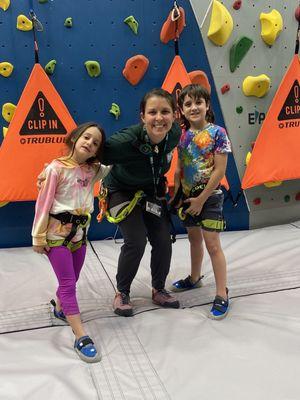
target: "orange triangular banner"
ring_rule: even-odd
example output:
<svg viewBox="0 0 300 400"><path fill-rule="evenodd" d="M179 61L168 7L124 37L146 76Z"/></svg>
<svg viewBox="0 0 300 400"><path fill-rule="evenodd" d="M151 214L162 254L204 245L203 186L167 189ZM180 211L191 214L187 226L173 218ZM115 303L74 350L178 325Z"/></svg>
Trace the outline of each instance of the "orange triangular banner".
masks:
<svg viewBox="0 0 300 400"><path fill-rule="evenodd" d="M242 183L242 188L245 189L262 184L267 182L289 180L300 178L300 85L300 64L299 57L296 53L275 95L272 103L269 109L258 136L248 165Z"/></svg>
<svg viewBox="0 0 300 400"><path fill-rule="evenodd" d="M2 143L0 150L0 201L27 201L36 200L37 194L36 179L46 163L62 154L63 145L67 132L73 129L76 125L61 98L43 69L39 64L35 64L19 101L5 138Z"/></svg>
<svg viewBox="0 0 300 400"><path fill-rule="evenodd" d="M176 55L174 58L172 63L169 69L165 79L161 87L172 94L177 104L178 97L182 89L189 84L191 84L191 80L180 56ZM170 169L166 175L168 182L168 187L174 187L174 175L177 163L178 156L176 148L173 155Z"/></svg>
<svg viewBox="0 0 300 400"><path fill-rule="evenodd" d="M176 55L169 69L165 79L161 87L172 94L176 102L181 91L184 87L192 83L189 75L186 69L180 56ZM177 163L178 158L177 149L175 149L172 160L170 169L166 175L168 182L168 187L174 187L174 175ZM225 176L221 181L221 185L227 190L229 189L229 185Z"/></svg>

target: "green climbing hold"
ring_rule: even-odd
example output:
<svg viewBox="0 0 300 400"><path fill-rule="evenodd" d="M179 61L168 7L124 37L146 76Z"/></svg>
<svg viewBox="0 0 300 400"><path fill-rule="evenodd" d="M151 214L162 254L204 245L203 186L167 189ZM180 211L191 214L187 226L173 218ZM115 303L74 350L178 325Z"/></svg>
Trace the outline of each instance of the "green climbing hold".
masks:
<svg viewBox="0 0 300 400"><path fill-rule="evenodd" d="M46 64L45 68L44 68L46 72L48 75L52 75L54 72L56 64L56 60L52 60L50 61Z"/></svg>
<svg viewBox="0 0 300 400"><path fill-rule="evenodd" d="M136 35L138 31L138 23L134 17L134 16L131 15L124 19L124 24L125 22Z"/></svg>
<svg viewBox="0 0 300 400"><path fill-rule="evenodd" d="M291 196L288 195L284 196L284 200L285 202L289 202L290 201L290 197Z"/></svg>
<svg viewBox="0 0 300 400"><path fill-rule="evenodd" d="M72 17L69 17L65 19L64 26L68 28L71 28L73 26L73 22Z"/></svg>
<svg viewBox="0 0 300 400"><path fill-rule="evenodd" d="M44 4L42 3L46 3L49 1L47 0L38 0L39 3Z"/></svg>
<svg viewBox="0 0 300 400"><path fill-rule="evenodd" d="M113 116L114 114L114 116L117 121L121 113L119 105L115 103L112 103L111 108L109 111Z"/></svg>
<svg viewBox="0 0 300 400"><path fill-rule="evenodd" d="M237 67L245 56L248 51L251 47L253 43L253 41L249 38L245 36L241 36L243 37L237 39L233 44L230 50L230 71L233 72L235 71Z"/></svg>
<svg viewBox="0 0 300 400"><path fill-rule="evenodd" d="M95 61L86 61L84 64L88 73L90 77L97 77L101 74L101 70L99 62Z"/></svg>
<svg viewBox="0 0 300 400"><path fill-rule="evenodd" d="M239 115L240 114L243 112L243 107L242 106L238 106L237 108L236 106L236 111Z"/></svg>

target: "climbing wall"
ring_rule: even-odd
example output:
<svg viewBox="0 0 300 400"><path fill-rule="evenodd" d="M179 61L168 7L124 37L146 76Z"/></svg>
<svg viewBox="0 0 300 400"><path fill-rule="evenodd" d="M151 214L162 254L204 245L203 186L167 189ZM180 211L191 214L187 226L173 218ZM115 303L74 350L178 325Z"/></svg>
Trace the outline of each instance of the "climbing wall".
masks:
<svg viewBox="0 0 300 400"><path fill-rule="evenodd" d="M241 1L227 0L221 1L233 19L233 30L226 39L226 25L220 39L211 29L213 1L204 1L190 0L199 26L209 62L226 126L228 130L233 146L234 156L241 181L245 173L247 153L251 151L276 91L294 55L296 35L298 23L295 17L295 11L299 4L299 0L266 0L258 2L254 0ZM250 227L256 227L283 223L298 219L300 214L299 180L284 181L280 186L270 188L260 185L245 191L250 211ZM245 96L242 89L245 78L252 76L256 77L262 74L266 75L270 80L270 87L266 94L261 97L251 96ZM276 10L274 19L265 15L266 24L273 24L271 32L276 38L268 44L262 40L260 14L269 14L272 10ZM243 57L230 68L230 51L235 42L244 37L241 45L248 46ZM280 24L280 18L279 13L283 22L282 31L276 36L276 31ZM262 89L267 80L258 81L259 88ZM212 40L222 40L218 44ZM228 17L223 15L224 21ZM261 164L265 163L262 157Z"/></svg>
<svg viewBox="0 0 300 400"><path fill-rule="evenodd" d="M175 54L173 41L163 44L160 40L160 32L163 24L173 6L174 1L158 0L88 0L84 1L64 0L33 0L33 6L37 17L43 25L43 31L36 32L39 49L40 64L45 68L51 81L60 95L76 124L92 119L102 124L108 136L120 128L139 122L139 102L145 92L152 88L161 86ZM16 29L18 15L29 16L29 0L11 0L8 9L0 8L0 63L7 62L14 66L11 75L7 77L0 75L0 110L5 103L17 104L34 64L33 37L32 31ZM185 9L187 25L180 37L179 51L188 72L201 69L205 72L212 85L213 104L219 125L224 123L196 18L188 0L182 0L177 3ZM12 202L0 208L0 247L31 245L30 235L34 209L34 202ZM127 60L136 55L143 55L149 59L149 66L144 76L138 84L132 85L121 75ZM225 215L228 221L228 229L248 229L248 210L243 199L235 208L231 199L225 202ZM94 218L90 231L90 239L101 239L113 236L116 230L115 226L107 223L97 224ZM238 193L240 181L232 158L227 178L234 194ZM0 116L0 144L3 139L1 129L10 123ZM120 106L120 115L111 114L112 102ZM91 77L86 67L88 61L96 61L92 70ZM19 24L26 26L27 22L23 16ZM177 229L180 230L180 224L176 223ZM2 0L0 4L10 1Z"/></svg>

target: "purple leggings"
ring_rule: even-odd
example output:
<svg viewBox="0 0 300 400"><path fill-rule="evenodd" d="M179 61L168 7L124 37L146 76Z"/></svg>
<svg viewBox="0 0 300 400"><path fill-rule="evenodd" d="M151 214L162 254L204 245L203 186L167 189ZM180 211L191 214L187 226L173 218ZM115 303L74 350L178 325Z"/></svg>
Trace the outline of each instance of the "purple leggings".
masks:
<svg viewBox="0 0 300 400"><path fill-rule="evenodd" d="M86 245L82 245L80 248L73 252L70 251L67 247L63 246L52 247L48 253L48 257L57 277L59 285L56 294L58 299L60 300L62 309L65 315L74 315L80 313L76 297L76 282L77 282L84 262L86 251Z"/></svg>

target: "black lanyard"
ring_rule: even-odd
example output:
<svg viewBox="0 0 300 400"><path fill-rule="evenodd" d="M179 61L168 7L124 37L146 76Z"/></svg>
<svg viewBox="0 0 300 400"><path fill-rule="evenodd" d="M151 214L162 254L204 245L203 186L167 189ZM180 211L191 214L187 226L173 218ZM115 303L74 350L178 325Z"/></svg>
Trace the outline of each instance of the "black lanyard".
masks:
<svg viewBox="0 0 300 400"><path fill-rule="evenodd" d="M153 183L154 189L154 195L156 199L157 197L157 188L159 183L161 172L162 172L163 160L167 146L168 138L168 133L165 139L165 142L162 155L158 166L157 173L155 171L154 164L153 149L152 149L150 157L149 157L152 174ZM149 137L147 135L147 141L149 141Z"/></svg>

